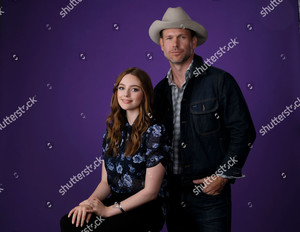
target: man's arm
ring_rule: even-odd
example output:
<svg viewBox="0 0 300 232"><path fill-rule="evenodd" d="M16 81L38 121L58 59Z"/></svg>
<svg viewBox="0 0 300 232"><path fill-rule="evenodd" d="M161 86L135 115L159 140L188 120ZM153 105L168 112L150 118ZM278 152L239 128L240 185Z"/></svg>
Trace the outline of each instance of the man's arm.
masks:
<svg viewBox="0 0 300 232"><path fill-rule="evenodd" d="M227 151L222 163L216 171L216 175L193 181L194 184L199 184L204 183L208 180L210 180L210 184L206 185L203 189L204 194L216 195L220 194L229 179L235 179L243 176L241 171L249 152L256 137L256 133L246 102L240 89L233 77L230 74L226 73L219 80L218 86L219 90L219 96L221 120L223 121L227 136L229 138Z"/></svg>
<svg viewBox="0 0 300 232"><path fill-rule="evenodd" d="M249 152L256 137L256 133L251 117L248 107L241 91L238 85L234 79L229 73L225 73L223 78L219 81L219 95L220 109L224 126L226 129L227 136L229 139L226 154L222 163L221 166L225 167L224 175L237 178L242 176L241 170L245 162Z"/></svg>

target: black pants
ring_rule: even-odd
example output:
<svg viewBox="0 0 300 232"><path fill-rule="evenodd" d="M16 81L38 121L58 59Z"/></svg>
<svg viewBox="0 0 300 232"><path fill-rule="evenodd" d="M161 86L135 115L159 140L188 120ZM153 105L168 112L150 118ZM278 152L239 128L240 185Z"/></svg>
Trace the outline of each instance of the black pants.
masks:
<svg viewBox="0 0 300 232"><path fill-rule="evenodd" d="M89 231L98 232L117 232L121 231L142 232L158 232L162 229L164 222L164 218L159 200L158 199L147 203L137 208L124 213L120 214L107 218L100 217L94 214L91 218L88 224L84 223L83 227L77 227L70 222L72 217L68 218L67 215L63 216L60 222L61 232L91 232ZM127 196L118 195L114 194L109 198L103 201L103 205L109 206L113 204L117 201L121 201L127 198Z"/></svg>
<svg viewBox="0 0 300 232"><path fill-rule="evenodd" d="M168 232L230 232L231 228L231 197L230 184L227 184L220 195L213 196L200 192L197 196L193 191L195 185L185 186L181 186L181 176L172 176L168 178L168 183L170 195L168 202L167 216L166 220L167 224Z"/></svg>

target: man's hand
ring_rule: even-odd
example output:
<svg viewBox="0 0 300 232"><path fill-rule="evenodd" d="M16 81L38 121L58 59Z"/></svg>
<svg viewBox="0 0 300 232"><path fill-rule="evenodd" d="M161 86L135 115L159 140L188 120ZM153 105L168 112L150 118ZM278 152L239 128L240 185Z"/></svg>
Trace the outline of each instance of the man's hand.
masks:
<svg viewBox="0 0 300 232"><path fill-rule="evenodd" d="M212 178L211 176L202 179L194 180L193 181L194 184L200 184L204 183L205 185L203 189L203 192L209 195L219 195L222 191L224 187L228 181L228 179L219 176Z"/></svg>

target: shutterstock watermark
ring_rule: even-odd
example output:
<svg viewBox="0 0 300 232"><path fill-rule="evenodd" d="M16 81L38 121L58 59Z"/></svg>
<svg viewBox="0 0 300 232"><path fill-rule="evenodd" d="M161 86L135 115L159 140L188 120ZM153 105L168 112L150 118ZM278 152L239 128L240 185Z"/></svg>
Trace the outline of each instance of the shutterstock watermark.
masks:
<svg viewBox="0 0 300 232"><path fill-rule="evenodd" d="M236 158L237 155L233 156L235 157L230 157L230 161L229 159L227 163L228 164L220 165L217 171L213 174L212 175L205 178L204 179L203 183L199 184L200 185L195 185L194 190L193 188L193 193L195 193L197 195L207 187L211 183L216 180L218 176L221 176L232 167L237 163L238 163L238 159L237 161Z"/></svg>
<svg viewBox="0 0 300 232"><path fill-rule="evenodd" d="M34 97L30 97L28 101L24 105L20 106L18 106L18 108L15 112L4 118L3 119L2 123L0 123L0 130L3 130L7 126L11 124L19 118L24 114L37 102L36 98L36 94Z"/></svg>
<svg viewBox="0 0 300 232"><path fill-rule="evenodd" d="M4 14L6 12L2 10L2 5L0 8L0 16Z"/></svg>
<svg viewBox="0 0 300 232"><path fill-rule="evenodd" d="M220 47L219 48L214 54L214 55L209 58L205 58L207 59L203 62L205 63L199 67L196 67L196 70L192 73L196 76L195 77L199 76L199 75L207 70L209 66L211 66L220 58L225 54L238 45L240 43L237 41L237 37L233 39L231 38L227 45Z"/></svg>
<svg viewBox="0 0 300 232"><path fill-rule="evenodd" d="M286 119L289 116L298 108L300 107L300 98L298 97L296 98L298 99L293 102L295 103L288 106L286 106L284 110L277 116L273 117L270 122L266 125L261 127L261 128L259 131L262 136L263 136L273 129L276 126Z"/></svg>
<svg viewBox="0 0 300 232"><path fill-rule="evenodd" d="M68 5L66 7L62 8L61 7L62 11L60 11L60 14L62 17L63 18L75 8L73 7L75 7L84 0L70 0Z"/></svg>
<svg viewBox="0 0 300 232"><path fill-rule="evenodd" d="M262 7L262 9L260 13L262 17L265 17L270 13L278 6L280 6L278 5L284 1L282 0L271 0L269 4L270 5L265 6L267 7Z"/></svg>
<svg viewBox="0 0 300 232"><path fill-rule="evenodd" d="M86 227L82 230L80 231L83 232L91 232L103 223L106 220L103 218L100 217L102 216L96 216L96 220L94 221L95 222L88 225L86 225Z"/></svg>
<svg viewBox="0 0 300 232"><path fill-rule="evenodd" d="M74 176L70 178L69 182L64 185L63 184L59 190L59 192L62 196L66 194L66 192L72 188L73 186L74 185L90 174L100 166L101 166L102 160L98 157L96 157L96 160L91 164L86 166L83 170L76 175L72 175Z"/></svg>

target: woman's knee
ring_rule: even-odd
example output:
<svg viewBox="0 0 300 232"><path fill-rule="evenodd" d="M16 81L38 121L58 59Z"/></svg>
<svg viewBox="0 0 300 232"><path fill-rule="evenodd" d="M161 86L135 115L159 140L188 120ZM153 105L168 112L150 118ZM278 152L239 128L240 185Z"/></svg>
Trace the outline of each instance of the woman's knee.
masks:
<svg viewBox="0 0 300 232"><path fill-rule="evenodd" d="M64 215L60 220L60 227L62 232L66 232L68 231L70 230L67 230L72 228L71 218L68 218L68 214Z"/></svg>

